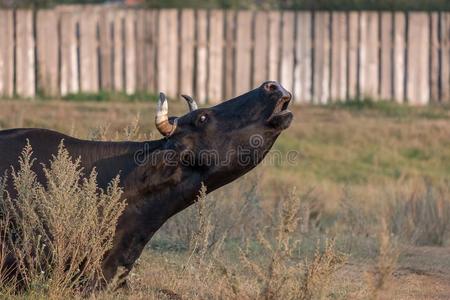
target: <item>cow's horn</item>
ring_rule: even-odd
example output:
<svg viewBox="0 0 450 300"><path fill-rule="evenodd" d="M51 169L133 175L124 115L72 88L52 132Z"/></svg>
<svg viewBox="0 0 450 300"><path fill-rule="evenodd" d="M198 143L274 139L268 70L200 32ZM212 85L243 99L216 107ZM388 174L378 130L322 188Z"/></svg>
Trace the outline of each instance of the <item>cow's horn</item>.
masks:
<svg viewBox="0 0 450 300"><path fill-rule="evenodd" d="M180 95L187 101L189 108L189 109L191 112L198 109L198 106L195 100L191 97L187 95Z"/></svg>
<svg viewBox="0 0 450 300"><path fill-rule="evenodd" d="M165 136L170 136L175 130L177 125L176 118L173 124L170 123L168 117L168 102L167 102L165 94L161 92L159 98L156 115L155 122L157 128L160 133Z"/></svg>

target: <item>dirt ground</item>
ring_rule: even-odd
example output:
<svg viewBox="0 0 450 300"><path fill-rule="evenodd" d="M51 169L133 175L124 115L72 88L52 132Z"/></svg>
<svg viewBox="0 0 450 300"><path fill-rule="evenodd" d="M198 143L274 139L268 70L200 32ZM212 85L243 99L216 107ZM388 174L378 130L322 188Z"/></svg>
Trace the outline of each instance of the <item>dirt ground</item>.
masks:
<svg viewBox="0 0 450 300"><path fill-rule="evenodd" d="M379 299L402 299L406 300L415 299L419 300L428 299L450 299L450 247L411 247L403 250L393 276L382 290ZM337 275L338 278L345 278L345 282L339 283L350 287L347 296L350 299L364 299L367 291L361 283L366 281L373 268L364 262L359 263L349 262L346 266L341 269Z"/></svg>

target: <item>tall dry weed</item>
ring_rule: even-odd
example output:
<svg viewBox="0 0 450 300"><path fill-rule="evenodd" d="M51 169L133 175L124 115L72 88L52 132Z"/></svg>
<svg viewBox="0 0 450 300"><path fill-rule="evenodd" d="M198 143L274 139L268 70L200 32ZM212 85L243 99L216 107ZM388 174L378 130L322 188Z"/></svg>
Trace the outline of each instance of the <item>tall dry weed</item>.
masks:
<svg viewBox="0 0 450 300"><path fill-rule="evenodd" d="M367 273L368 294L369 298L374 300L382 298L382 293L388 289L394 272L396 268L398 259L400 253L399 249L390 232L386 220L381 219L378 235L378 257L373 271Z"/></svg>
<svg viewBox="0 0 450 300"><path fill-rule="evenodd" d="M101 261L105 254L111 247L117 221L125 206L125 202L121 198L122 193L118 177L114 178L105 190L98 188L96 178L97 174L94 169L87 177L83 177L83 170L80 166L80 159L73 160L61 142L56 156L52 158L49 165L44 167L46 186L38 182L36 174L33 170L34 160L31 146L28 142L19 159L19 168L12 170L11 179L15 190L11 196L6 189L6 177L2 180L0 206L2 242L2 259L13 259L16 276L7 281L5 272L11 271L0 267L1 273L0 292L5 292L5 287L17 286L26 291L32 291L46 295L57 296L70 295L76 292L84 293L93 289L102 283Z"/></svg>
<svg viewBox="0 0 450 300"><path fill-rule="evenodd" d="M391 231L398 236L404 241L417 245L434 245L443 246L448 241L450 229L450 185L446 182L438 184L433 184L425 179L416 186L413 190L407 193L397 193L394 198L389 207L390 223Z"/></svg>
<svg viewBox="0 0 450 300"><path fill-rule="evenodd" d="M268 260L261 260L253 258L250 249L241 250L241 261L256 278L260 288L257 295L247 295L248 298L277 299L320 299L327 295L326 289L333 274L345 263L345 256L337 252L332 241L326 241L323 251L318 247L312 261L299 259L295 254L302 241L298 230L301 214L301 197L297 197L294 189L291 194L283 200L279 212L278 224L273 235L268 234L261 231L256 238L258 243Z"/></svg>

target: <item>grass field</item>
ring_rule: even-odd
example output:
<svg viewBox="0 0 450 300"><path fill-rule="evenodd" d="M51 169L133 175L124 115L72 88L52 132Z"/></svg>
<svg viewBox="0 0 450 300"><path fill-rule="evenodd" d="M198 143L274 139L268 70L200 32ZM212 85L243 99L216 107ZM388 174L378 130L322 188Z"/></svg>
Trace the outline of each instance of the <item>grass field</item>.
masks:
<svg viewBox="0 0 450 300"><path fill-rule="evenodd" d="M176 299L217 298L369 299L445 299L450 293L450 112L446 107L413 108L385 103L350 102L322 107L296 107L294 124L279 138L273 150L284 158L288 152L296 151L295 159L268 159L254 171L226 187L209 195L203 206L192 207L171 219L152 240L130 277L131 290L113 295L133 299L162 298ZM154 103L122 102L19 101L5 100L0 103L0 128L25 127L40 127L49 128L83 138L96 139L146 139L159 138L154 125ZM185 113L184 103L171 101L169 110L175 114ZM96 297L111 298L113 291ZM299 211L294 217L288 213ZM198 219L199 208L203 217Z"/></svg>

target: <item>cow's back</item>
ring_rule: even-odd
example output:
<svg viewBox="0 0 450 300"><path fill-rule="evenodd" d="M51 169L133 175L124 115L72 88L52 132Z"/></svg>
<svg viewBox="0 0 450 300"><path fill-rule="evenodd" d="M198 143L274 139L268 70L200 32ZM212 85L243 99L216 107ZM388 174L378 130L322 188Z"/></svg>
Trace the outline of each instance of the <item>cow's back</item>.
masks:
<svg viewBox="0 0 450 300"><path fill-rule="evenodd" d="M26 145L28 140L33 150L33 157L36 159L35 164L48 163L52 155L56 153L58 146L62 140L68 140L69 144L72 138L63 134L45 129L22 128L18 129L12 129L0 131L0 174L3 174L13 166L16 168L18 165L18 158Z"/></svg>
<svg viewBox="0 0 450 300"><path fill-rule="evenodd" d="M129 157L133 158L133 153L142 147L142 143L138 142L111 142L93 141L77 139L61 133L46 129L28 128L20 128L0 131L0 175L1 177L7 170L9 174L12 165L16 170L19 164L18 159L20 155L29 140L33 152L32 157L34 159L33 170L38 176L38 181L45 184L43 169L42 164L48 165L53 155L56 155L59 145L63 142L64 146L72 157L81 159L81 166L87 175L94 166L97 170L99 175L98 178L100 186L105 187L108 182L119 173L125 174L126 169L133 167L128 161L134 162Z"/></svg>

